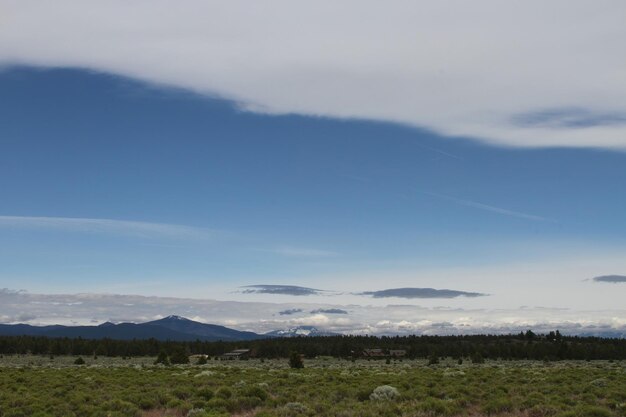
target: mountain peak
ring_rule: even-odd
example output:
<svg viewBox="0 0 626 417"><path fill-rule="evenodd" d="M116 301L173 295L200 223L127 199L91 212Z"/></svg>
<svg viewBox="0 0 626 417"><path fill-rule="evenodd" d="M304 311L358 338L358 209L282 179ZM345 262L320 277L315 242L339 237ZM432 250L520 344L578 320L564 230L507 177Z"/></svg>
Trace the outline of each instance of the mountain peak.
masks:
<svg viewBox="0 0 626 417"><path fill-rule="evenodd" d="M175 321L192 321L184 317L177 315L170 315L160 320Z"/></svg>
<svg viewBox="0 0 626 417"><path fill-rule="evenodd" d="M266 336L275 337L290 337L313 336L327 336L336 335L336 333L320 330L313 326L307 325L303 325L285 329L272 331L265 334Z"/></svg>

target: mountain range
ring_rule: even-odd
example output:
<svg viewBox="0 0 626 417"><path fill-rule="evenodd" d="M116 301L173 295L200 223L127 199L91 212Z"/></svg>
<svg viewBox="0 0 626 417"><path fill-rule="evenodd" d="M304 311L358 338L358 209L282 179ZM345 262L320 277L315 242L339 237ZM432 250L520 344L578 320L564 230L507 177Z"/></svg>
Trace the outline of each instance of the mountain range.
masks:
<svg viewBox="0 0 626 417"><path fill-rule="evenodd" d="M335 336L339 334L320 330L313 326L298 326L290 328L281 330L276 330L266 333L265 336L276 337L298 337L307 336L311 337L320 336Z"/></svg>
<svg viewBox="0 0 626 417"><path fill-rule="evenodd" d="M150 339L180 341L193 341L197 340L208 341L235 341L250 340L273 337L317 336L331 335L331 333L323 332L311 326L303 326L282 330L277 330L264 334L237 330L218 325L201 323L179 316L172 315L158 320L142 323L121 323L117 324L109 322L94 326L66 326L60 325L34 326L26 324L0 324L0 336L18 336L22 335L31 336L62 337L92 339L101 339L105 338L121 340L144 339Z"/></svg>

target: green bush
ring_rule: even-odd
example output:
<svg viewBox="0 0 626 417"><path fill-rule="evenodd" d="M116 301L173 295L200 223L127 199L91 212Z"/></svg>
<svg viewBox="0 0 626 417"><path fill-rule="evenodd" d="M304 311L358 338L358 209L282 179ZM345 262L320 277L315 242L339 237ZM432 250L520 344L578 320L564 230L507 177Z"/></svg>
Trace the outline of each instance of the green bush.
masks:
<svg viewBox="0 0 626 417"><path fill-rule="evenodd" d="M201 388L197 391L197 395L207 401L214 397L214 393L213 392L210 388L204 387L202 388Z"/></svg>
<svg viewBox="0 0 626 417"><path fill-rule="evenodd" d="M290 355L289 360L289 364L290 368L300 369L305 367L301 357L297 352L293 351Z"/></svg>
<svg viewBox="0 0 626 417"><path fill-rule="evenodd" d="M176 345L172 350L169 356L169 360L171 364L188 364L189 362L189 356L182 346L180 346Z"/></svg>
<svg viewBox="0 0 626 417"><path fill-rule="evenodd" d="M433 355L430 356L428 360L428 365L434 365L439 364L440 361L438 356L433 354Z"/></svg>
<svg viewBox="0 0 626 417"><path fill-rule="evenodd" d="M496 414L506 412L512 411L513 406L511 402L508 398L497 398L488 401L482 408L484 413L488 415Z"/></svg>
<svg viewBox="0 0 626 417"><path fill-rule="evenodd" d="M247 388L243 391L243 395L249 397L255 397L262 401L264 401L268 398L268 394L265 390L258 386L251 386Z"/></svg>
<svg viewBox="0 0 626 417"><path fill-rule="evenodd" d="M160 351L154 363L156 366L156 364L169 365L170 363L167 353L164 351Z"/></svg>
<svg viewBox="0 0 626 417"><path fill-rule="evenodd" d="M421 402L418 406L419 410L428 415L450 415L454 414L455 410L453 406L447 401L436 398L428 398Z"/></svg>
<svg viewBox="0 0 626 417"><path fill-rule="evenodd" d="M400 397L399 391L394 387L386 385L376 387L370 395L370 400L377 401L387 401L394 400Z"/></svg>
<svg viewBox="0 0 626 417"><path fill-rule="evenodd" d="M612 417L613 415L611 411L605 408L596 406L582 406L578 411L579 416L584 417Z"/></svg>
<svg viewBox="0 0 626 417"><path fill-rule="evenodd" d="M216 395L218 398L227 399L228 399L232 397L232 391L230 388L226 387L221 387L216 391Z"/></svg>

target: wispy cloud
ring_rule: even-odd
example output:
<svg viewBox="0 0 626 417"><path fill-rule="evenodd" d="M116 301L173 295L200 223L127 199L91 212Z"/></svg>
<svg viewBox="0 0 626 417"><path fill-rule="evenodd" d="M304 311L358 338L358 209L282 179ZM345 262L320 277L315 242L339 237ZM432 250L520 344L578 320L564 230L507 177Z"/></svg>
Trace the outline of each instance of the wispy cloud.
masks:
<svg viewBox="0 0 626 417"><path fill-rule="evenodd" d="M245 294L270 294L285 295L304 296L323 294L326 291L312 288L289 285L273 285L260 284L256 285L242 286L243 290L241 292Z"/></svg>
<svg viewBox="0 0 626 417"><path fill-rule="evenodd" d="M593 278L594 283L595 282L614 283L626 283L626 276L622 275L607 275L603 276L598 276Z"/></svg>
<svg viewBox="0 0 626 417"><path fill-rule="evenodd" d="M174 224L121 220L94 218L48 217L4 216L0 216L0 228L8 228L42 230L50 230L68 232L93 233L119 235L146 238L176 238L174 239L208 237L210 234L209 230L200 228Z"/></svg>
<svg viewBox="0 0 626 417"><path fill-rule="evenodd" d="M406 288L398 288L375 291L368 291L357 294L364 295L368 295L374 298L389 298L393 297L411 299L445 298L468 297L477 297L486 296L487 294L446 289L420 288L412 288L408 287Z"/></svg>
<svg viewBox="0 0 626 417"><path fill-rule="evenodd" d="M478 209L503 215L535 221L551 221L550 219L536 215L515 211L470 200L467 200L454 197L448 195L430 192L422 191L422 193L428 195L447 200L455 203L461 205Z"/></svg>

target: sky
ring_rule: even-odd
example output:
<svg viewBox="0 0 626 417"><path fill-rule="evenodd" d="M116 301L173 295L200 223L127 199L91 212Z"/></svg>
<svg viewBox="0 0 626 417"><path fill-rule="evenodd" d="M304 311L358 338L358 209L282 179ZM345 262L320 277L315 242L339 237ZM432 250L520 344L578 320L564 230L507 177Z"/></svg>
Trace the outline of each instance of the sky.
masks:
<svg viewBox="0 0 626 417"><path fill-rule="evenodd" d="M241 2L189 2L174 11L167 2L0 1L0 289L0 322L40 324L146 320L176 314L247 330L266 331L286 326L312 325L345 333L405 333L504 332L526 327L626 334L626 52L625 5L622 1L513 2L479 1L397 2L396 7L368 1L302 3L271 1L263 7Z"/></svg>

